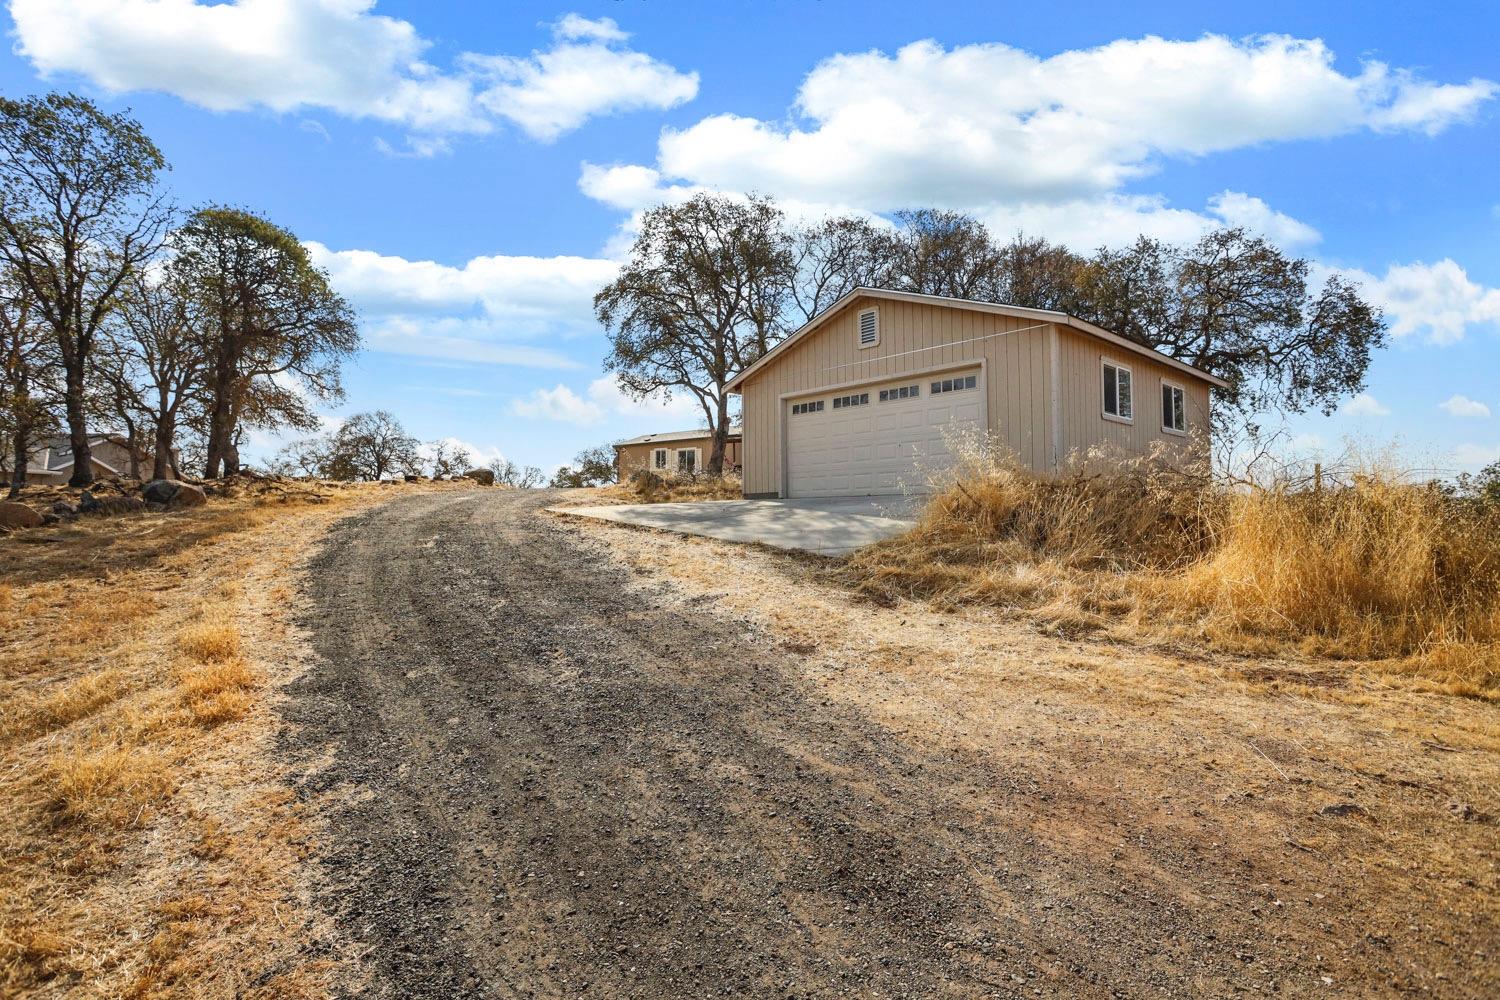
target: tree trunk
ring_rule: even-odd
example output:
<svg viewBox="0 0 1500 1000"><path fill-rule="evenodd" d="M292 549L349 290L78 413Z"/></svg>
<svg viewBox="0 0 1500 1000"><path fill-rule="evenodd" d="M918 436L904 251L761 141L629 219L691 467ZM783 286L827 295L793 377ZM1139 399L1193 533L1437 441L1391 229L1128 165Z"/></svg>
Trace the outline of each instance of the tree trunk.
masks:
<svg viewBox="0 0 1500 1000"><path fill-rule="evenodd" d="M93 484L92 459L87 428L83 363L81 358L66 367L65 413L69 428L70 445L74 462L74 470L67 485L74 487L87 487Z"/></svg>
<svg viewBox="0 0 1500 1000"><path fill-rule="evenodd" d="M711 452L706 471L711 478L722 478L728 427L728 402L726 394L721 393L717 400L717 409L714 420Z"/></svg>
<svg viewBox="0 0 1500 1000"><path fill-rule="evenodd" d="M157 419L154 436L152 479L177 478L173 467L171 451L174 434L173 419L170 415L163 415Z"/></svg>
<svg viewBox="0 0 1500 1000"><path fill-rule="evenodd" d="M240 473L241 467L238 446L232 439L224 444L223 465L223 473L225 477L233 476Z"/></svg>
<svg viewBox="0 0 1500 1000"><path fill-rule="evenodd" d="M126 447L128 455L128 473L129 477L136 480L140 480L140 454L138 429L134 421L122 413L121 418L126 426Z"/></svg>
<svg viewBox="0 0 1500 1000"><path fill-rule="evenodd" d="M14 439L14 451L13 456L14 466L11 476L9 497L13 498L19 495L26 484L26 473L28 458L28 445L31 435L31 430L29 422L18 422Z"/></svg>

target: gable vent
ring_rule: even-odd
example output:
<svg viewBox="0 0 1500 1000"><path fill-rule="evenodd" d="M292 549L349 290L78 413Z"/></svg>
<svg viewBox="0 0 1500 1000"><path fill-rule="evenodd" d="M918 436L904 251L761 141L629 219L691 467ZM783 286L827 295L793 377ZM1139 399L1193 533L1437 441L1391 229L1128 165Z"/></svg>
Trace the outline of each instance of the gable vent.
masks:
<svg viewBox="0 0 1500 1000"><path fill-rule="evenodd" d="M878 315L876 310L868 310L860 313L859 320L859 346L864 347L874 346L878 341Z"/></svg>

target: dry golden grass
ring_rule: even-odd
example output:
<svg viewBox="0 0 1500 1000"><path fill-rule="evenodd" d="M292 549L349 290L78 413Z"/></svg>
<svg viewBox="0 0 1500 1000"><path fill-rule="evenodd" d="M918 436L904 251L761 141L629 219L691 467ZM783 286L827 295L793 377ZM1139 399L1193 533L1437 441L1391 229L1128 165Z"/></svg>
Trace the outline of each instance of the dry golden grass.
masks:
<svg viewBox="0 0 1500 1000"><path fill-rule="evenodd" d="M738 476L731 475L722 477L662 475L648 472L637 472L626 482L592 490L587 500L579 502L628 504L728 500L743 499L743 483Z"/></svg>
<svg viewBox="0 0 1500 1000"><path fill-rule="evenodd" d="M182 630L178 636L178 645L183 652L198 660L210 662L227 660L238 655L240 651L240 634L234 626L218 621L210 621L196 624Z"/></svg>
<svg viewBox="0 0 1500 1000"><path fill-rule="evenodd" d="M1007 458L979 449L969 451L956 474L931 498L912 532L857 553L833 573L870 596L922 598L943 606L986 604L1021 608L1065 635L1108 629L1118 633L1201 641L1244 653L1288 651L1375 663L1383 669L1420 677L1454 694L1500 698L1500 511L1448 498L1431 484L1413 484L1397 470L1377 463L1358 470L1342 485L1298 489L1283 482L1232 488L1146 457L1099 472L1098 455L1051 481L1025 472Z"/></svg>
<svg viewBox="0 0 1500 1000"><path fill-rule="evenodd" d="M334 964L298 954L306 935L328 932L307 902L296 864L308 851L311 819L283 785L269 754L276 726L266 697L295 671L300 649L287 621L292 594L286 582L317 535L341 515L418 487L286 488L272 483L186 512L91 520L0 538L0 771L11 777L0 786L0 995L119 997L325 996L338 973Z"/></svg>

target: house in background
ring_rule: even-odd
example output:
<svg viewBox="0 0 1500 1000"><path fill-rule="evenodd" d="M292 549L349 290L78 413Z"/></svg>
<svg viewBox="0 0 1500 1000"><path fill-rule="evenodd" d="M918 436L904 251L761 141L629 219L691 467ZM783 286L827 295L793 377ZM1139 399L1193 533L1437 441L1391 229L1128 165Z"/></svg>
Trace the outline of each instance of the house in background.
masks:
<svg viewBox="0 0 1500 1000"><path fill-rule="evenodd" d="M1184 462L1204 457L1209 426L1211 389L1227 387L1222 380L1092 324L1059 312L860 287L841 298L736 377L728 387L743 398L744 493L747 498L887 495L921 489L935 473L952 464L950 442L966 434L987 434L1012 449L1024 466L1047 475L1063 468L1072 454L1103 445L1137 456L1166 441Z"/></svg>
<svg viewBox="0 0 1500 1000"><path fill-rule="evenodd" d="M706 429L644 435L615 444L617 480L624 483L635 471L646 470L661 474L690 474L699 472L704 468L712 449L712 436ZM741 466L741 428L731 427L725 445L724 472L738 471Z"/></svg>
<svg viewBox="0 0 1500 1000"><path fill-rule="evenodd" d="M26 473L27 483L33 485L65 485L73 473L75 463L69 437L57 436L45 440L29 457ZM91 463L95 477L128 476L131 471L130 450L126 436L106 432L90 438ZM149 474L153 459L149 452L138 453L138 465L143 473ZM0 469L5 480L9 480L9 465L0 461Z"/></svg>

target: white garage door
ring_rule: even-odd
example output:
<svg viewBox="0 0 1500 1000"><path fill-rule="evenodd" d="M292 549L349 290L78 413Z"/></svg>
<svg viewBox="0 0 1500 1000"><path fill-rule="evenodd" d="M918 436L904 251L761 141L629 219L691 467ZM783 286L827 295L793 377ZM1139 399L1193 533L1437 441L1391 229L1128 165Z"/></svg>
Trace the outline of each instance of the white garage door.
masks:
<svg viewBox="0 0 1500 1000"><path fill-rule="evenodd" d="M924 491L929 475L952 464L947 439L978 431L984 426L983 387L977 368L959 372L888 382L816 396L800 397L785 403L788 497L813 497L884 495Z"/></svg>

